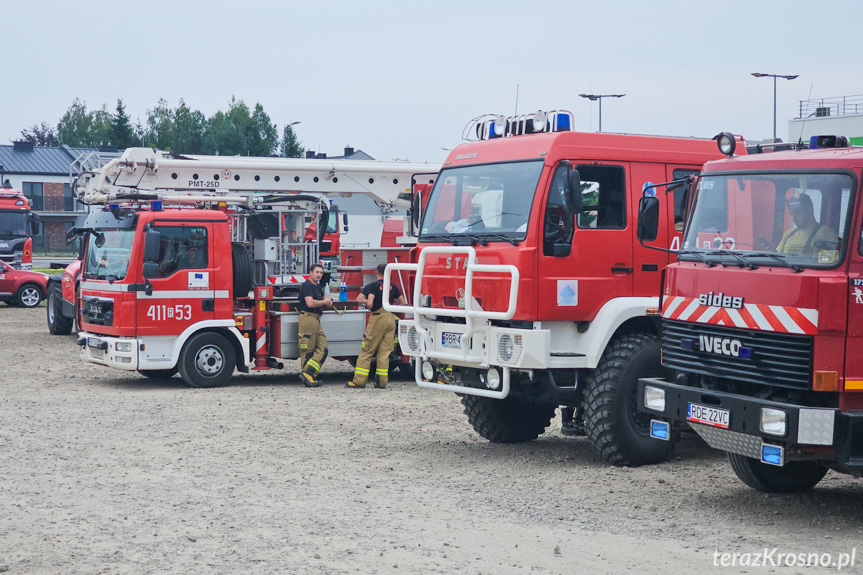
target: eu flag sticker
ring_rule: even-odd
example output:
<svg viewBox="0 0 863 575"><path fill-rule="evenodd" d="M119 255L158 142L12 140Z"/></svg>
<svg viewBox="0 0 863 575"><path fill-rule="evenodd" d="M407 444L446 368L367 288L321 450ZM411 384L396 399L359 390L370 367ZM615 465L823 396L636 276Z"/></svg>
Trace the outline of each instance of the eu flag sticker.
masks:
<svg viewBox="0 0 863 575"><path fill-rule="evenodd" d="M188 290L210 290L209 281L209 272L188 272Z"/></svg>
<svg viewBox="0 0 863 575"><path fill-rule="evenodd" d="M578 280L557 280L557 306L578 306Z"/></svg>

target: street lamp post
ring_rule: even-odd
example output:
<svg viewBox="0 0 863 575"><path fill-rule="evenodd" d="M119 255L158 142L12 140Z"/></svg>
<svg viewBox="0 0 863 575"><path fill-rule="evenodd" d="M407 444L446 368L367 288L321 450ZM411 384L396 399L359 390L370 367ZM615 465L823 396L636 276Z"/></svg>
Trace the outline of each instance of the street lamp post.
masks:
<svg viewBox="0 0 863 575"><path fill-rule="evenodd" d="M626 95L624 94L579 94L580 97L588 99L592 101L599 101L599 132L603 131L601 123L602 119L602 98L620 98Z"/></svg>
<svg viewBox="0 0 863 575"><path fill-rule="evenodd" d="M782 75L762 73L752 73L752 77L772 77L773 79L774 96L773 107L773 139L776 140L777 134L776 130L777 116L777 78L783 78L787 80L792 80L798 77L798 75Z"/></svg>

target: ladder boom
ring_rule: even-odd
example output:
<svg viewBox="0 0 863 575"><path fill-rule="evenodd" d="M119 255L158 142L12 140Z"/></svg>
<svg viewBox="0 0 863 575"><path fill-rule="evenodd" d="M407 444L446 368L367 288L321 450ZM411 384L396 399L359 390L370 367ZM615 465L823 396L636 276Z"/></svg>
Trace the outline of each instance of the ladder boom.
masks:
<svg viewBox="0 0 863 575"><path fill-rule="evenodd" d="M148 148L128 148L120 158L113 159L100 169L83 174L77 182L75 193L85 204L108 203L130 194L149 194L176 201L226 201L251 205L254 192L311 193L332 197L356 194L366 195L378 203L396 208L409 208L411 186L414 179L419 183L434 183L441 164L414 162L387 162L356 160L319 160L288 158L259 158L191 155L173 158L164 152Z"/></svg>

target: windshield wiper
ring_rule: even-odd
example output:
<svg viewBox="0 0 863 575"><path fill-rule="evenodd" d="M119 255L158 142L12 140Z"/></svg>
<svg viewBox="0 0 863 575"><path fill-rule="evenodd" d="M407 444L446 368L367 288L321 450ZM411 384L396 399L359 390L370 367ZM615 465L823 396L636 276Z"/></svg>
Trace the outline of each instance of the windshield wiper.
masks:
<svg viewBox="0 0 863 575"><path fill-rule="evenodd" d="M707 264L709 268L710 267L714 267L718 264L705 256L700 252L693 250L678 251L678 255L691 255L695 257L703 263Z"/></svg>
<svg viewBox="0 0 863 575"><path fill-rule="evenodd" d="M437 242L446 242L456 246L456 242L452 236L448 235L440 235L428 235L420 236L420 241Z"/></svg>
<svg viewBox="0 0 863 575"><path fill-rule="evenodd" d="M483 246L488 246L488 241L482 237L472 234L457 234L470 239L475 243L479 243Z"/></svg>
<svg viewBox="0 0 863 575"><path fill-rule="evenodd" d="M795 272L799 273L803 271L803 268L797 265L787 261L787 254L768 252L751 252L743 255L742 257L750 258L759 257L765 257L773 260L791 269Z"/></svg>
<svg viewBox="0 0 863 575"><path fill-rule="evenodd" d="M511 237L504 234L496 233L491 234L487 234L486 238L487 237L493 239L497 239L508 242L512 245L518 245L519 241Z"/></svg>
<svg viewBox="0 0 863 575"><path fill-rule="evenodd" d="M741 263L741 265L748 267L751 271L757 269L757 265L749 261L741 255L736 252L732 251L727 251L724 250L720 251L709 252L708 255L716 255L720 256L729 255L733 257Z"/></svg>

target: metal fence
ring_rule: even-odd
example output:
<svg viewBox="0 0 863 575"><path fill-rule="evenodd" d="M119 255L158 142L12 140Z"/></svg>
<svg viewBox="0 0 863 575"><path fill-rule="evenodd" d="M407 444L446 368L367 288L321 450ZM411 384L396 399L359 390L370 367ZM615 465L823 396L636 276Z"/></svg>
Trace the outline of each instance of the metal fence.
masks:
<svg viewBox="0 0 863 575"><path fill-rule="evenodd" d="M834 97L806 100L801 100L799 104L799 112L798 119L813 117L843 116L863 114L863 95L851 95L849 96Z"/></svg>

